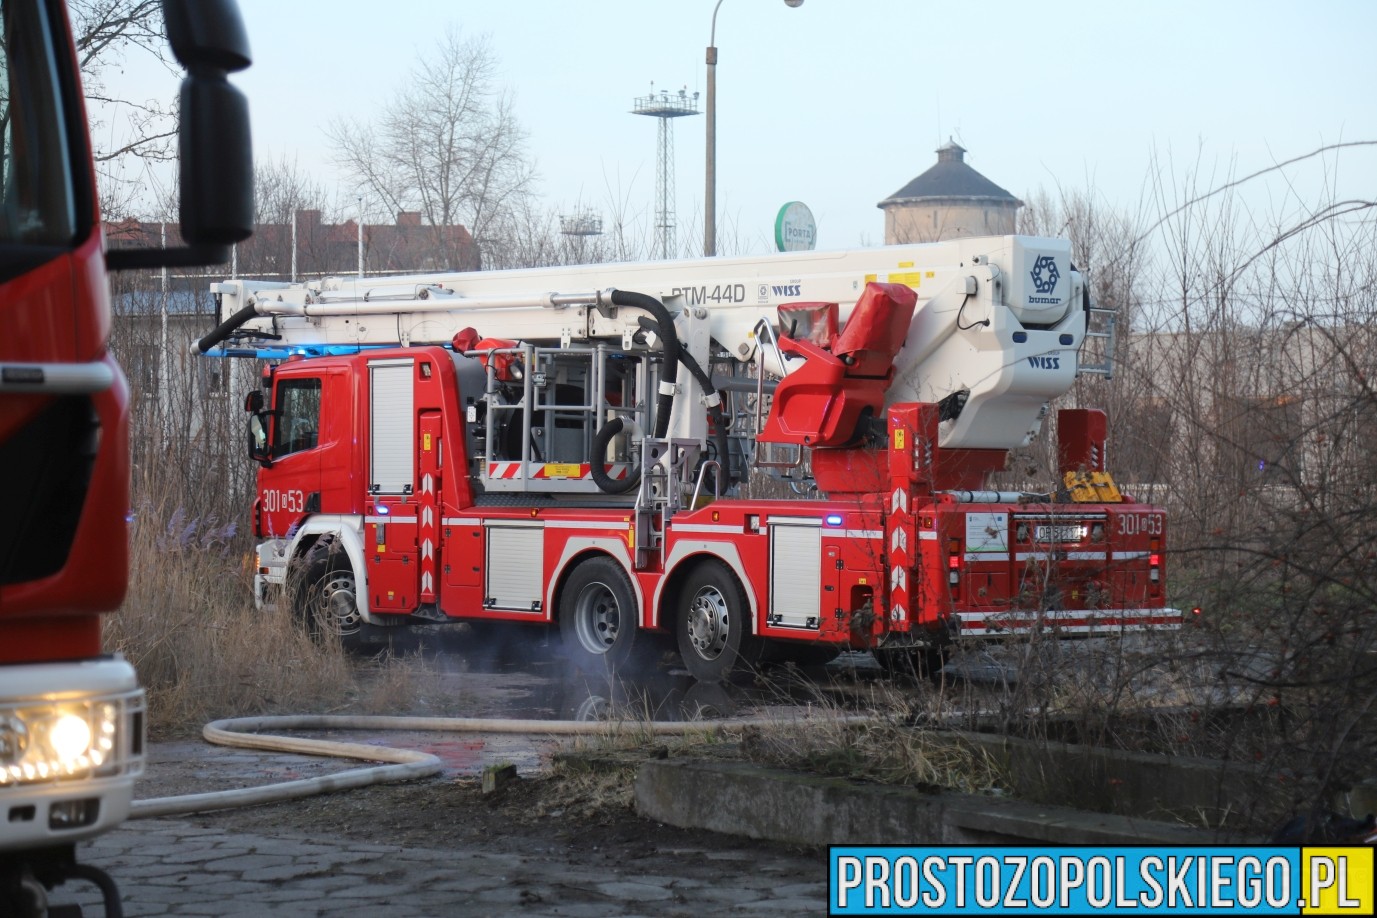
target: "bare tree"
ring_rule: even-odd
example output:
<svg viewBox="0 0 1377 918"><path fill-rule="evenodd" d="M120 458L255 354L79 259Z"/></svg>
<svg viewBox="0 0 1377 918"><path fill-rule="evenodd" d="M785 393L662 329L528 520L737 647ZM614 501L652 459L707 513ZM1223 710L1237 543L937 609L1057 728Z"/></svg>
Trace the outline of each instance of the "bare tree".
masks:
<svg viewBox="0 0 1377 918"><path fill-rule="evenodd" d="M255 210L257 221L253 237L237 247L239 273L251 276L289 278L294 265L298 277L343 271L352 267L355 251L353 233L340 235L342 227L329 225L339 208L332 204L325 188L300 167L296 160L285 157L255 167Z"/></svg>
<svg viewBox="0 0 1377 918"><path fill-rule="evenodd" d="M172 162L176 156L177 113L174 102L176 82L169 78L167 99L139 99L111 91L105 80L106 72L134 55L147 55L167 68L170 78L176 71L166 48L160 0L71 0L70 7L73 35L86 97L103 210L109 218L123 218L149 203L142 196L146 163Z"/></svg>
<svg viewBox="0 0 1377 918"><path fill-rule="evenodd" d="M500 226L520 209L535 172L524 151L526 136L514 115L511 97L497 85L498 62L485 39L465 39L452 28L437 41L432 54L417 65L377 121L370 124L346 122L330 132L341 152L339 162L368 194L389 212L418 211L433 226L466 225L484 255L501 240ZM440 263L459 268L462 252L436 252Z"/></svg>

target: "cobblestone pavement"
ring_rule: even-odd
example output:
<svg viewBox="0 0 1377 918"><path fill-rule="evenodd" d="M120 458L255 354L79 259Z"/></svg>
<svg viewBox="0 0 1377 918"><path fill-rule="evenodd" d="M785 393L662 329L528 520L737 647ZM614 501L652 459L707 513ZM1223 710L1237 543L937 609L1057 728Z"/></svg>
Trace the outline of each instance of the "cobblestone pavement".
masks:
<svg viewBox="0 0 1377 918"><path fill-rule="evenodd" d="M615 916L644 915L671 916L816 914L825 911L826 880L823 856L809 858L767 849L758 851L729 840L721 847L661 851L653 865L617 864L614 857L597 862L552 846L545 857L500 856L473 849L441 850L390 847L343 841L233 833L176 820L134 821L81 847L81 860L107 870L119 883L127 916L182 915L361 915L416 916L484 915ZM99 898L91 885L70 883L56 890L53 902L80 903L89 915L100 914ZM715 880L704 877L704 866L720 874ZM641 872L641 865L664 872Z"/></svg>

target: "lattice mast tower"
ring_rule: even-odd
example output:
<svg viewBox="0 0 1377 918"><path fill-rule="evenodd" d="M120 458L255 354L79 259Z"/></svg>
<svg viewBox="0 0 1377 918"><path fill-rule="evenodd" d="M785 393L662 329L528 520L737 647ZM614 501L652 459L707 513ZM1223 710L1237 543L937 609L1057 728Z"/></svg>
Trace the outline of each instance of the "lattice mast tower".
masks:
<svg viewBox="0 0 1377 918"><path fill-rule="evenodd" d="M698 114L698 93L688 94L686 87L675 93L663 90L656 94L653 85L649 95L635 98L632 113L656 117L659 121L657 152L657 197L656 226L659 256L665 260L675 257L676 238L675 231L675 192L673 142L673 119Z"/></svg>

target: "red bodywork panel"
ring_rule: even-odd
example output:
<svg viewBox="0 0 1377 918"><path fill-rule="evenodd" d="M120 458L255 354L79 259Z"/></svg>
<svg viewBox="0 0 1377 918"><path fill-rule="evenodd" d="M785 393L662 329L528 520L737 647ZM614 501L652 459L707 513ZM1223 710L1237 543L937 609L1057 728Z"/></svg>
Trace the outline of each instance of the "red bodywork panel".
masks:
<svg viewBox="0 0 1377 918"><path fill-rule="evenodd" d="M902 347L911 324L918 295L908 285L870 282L865 287L843 329L832 346L832 351L848 364L850 377L866 376L889 379L894 358Z"/></svg>
<svg viewBox="0 0 1377 918"><path fill-rule="evenodd" d="M1058 412L1058 466L1062 473L1073 472L1105 472L1105 460L1107 432L1107 415L1098 409L1063 409Z"/></svg>
<svg viewBox="0 0 1377 918"><path fill-rule="evenodd" d="M109 296L99 235L94 233L78 248L0 286L0 362L107 363L115 379L112 388L89 397L101 429L80 518L64 565L50 576L0 586L0 662L60 660L92 656L101 653L98 613L118 608L127 587L129 483L128 436L129 393L123 375L104 348L110 325ZM53 402L53 396L9 394L0 399L0 442L22 433L24 427Z"/></svg>
<svg viewBox="0 0 1377 918"><path fill-rule="evenodd" d="M831 343L831 351L808 341L780 338L780 348L785 354L806 356L807 362L784 378L774 392L772 411L758 440L820 448L845 446L856 438L858 424L865 414L877 415L882 408L892 373L893 358L901 350L916 304L916 292L903 284L868 283L841 333Z"/></svg>
<svg viewBox="0 0 1377 918"><path fill-rule="evenodd" d="M913 576L891 576L891 615L919 630L943 629L981 636L1026 629L1036 624L1073 636L1094 628L1137 627L1174 627L1180 624L1179 612L1163 608L1165 515L1160 509L1140 504L1087 504L961 503L945 491L981 487L981 481L955 487L947 464L998 451L950 451L961 455L945 454L937 445L939 419L936 405L897 405L890 408L890 469L892 488L886 524L891 565L911 570Z"/></svg>
<svg viewBox="0 0 1377 918"><path fill-rule="evenodd" d="M0 586L0 663L72 660L101 654L99 613L117 608L127 590L129 485L128 427L129 395L124 376L107 351L112 317L91 154L83 130L68 130L67 141L73 163L47 162L50 170L70 168L77 201L86 201L90 211L77 215L79 237L69 249L0 285L0 363L106 363L115 378L111 388L88 397L99 428L90 474L65 559L53 574ZM0 397L0 444L24 434L25 427L56 402L57 396L8 393ZM65 9L54 25L54 41L69 51L57 61L69 90L61 95L69 128L87 123ZM11 501L11 526L23 499L22 493ZM21 450L35 445L21 442Z"/></svg>

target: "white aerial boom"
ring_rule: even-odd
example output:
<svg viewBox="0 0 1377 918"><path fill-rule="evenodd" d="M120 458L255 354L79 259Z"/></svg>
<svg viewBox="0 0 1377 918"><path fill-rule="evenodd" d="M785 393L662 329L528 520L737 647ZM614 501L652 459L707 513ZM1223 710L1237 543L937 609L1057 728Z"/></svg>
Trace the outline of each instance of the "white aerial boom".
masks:
<svg viewBox="0 0 1377 918"><path fill-rule="evenodd" d="M233 278L213 285L221 327L193 347L199 353L269 357L394 345L449 344L459 330L470 326L483 335L567 348L609 341L626 348L644 337L644 311L611 305L611 290L632 291L660 299L675 318L685 348L706 367L710 349L780 378L805 361L779 352L774 339L792 328L779 326L778 306L801 303L837 303L839 323L844 323L868 281L906 284L917 293L917 304L886 400L945 403L942 447L1008 449L1026 445L1038 431L1049 401L1069 390L1078 370L1078 352L1087 334L1088 303L1082 275L1071 267L1068 241L1006 235L833 252L784 253L766 256L366 278L334 277L294 284Z"/></svg>

